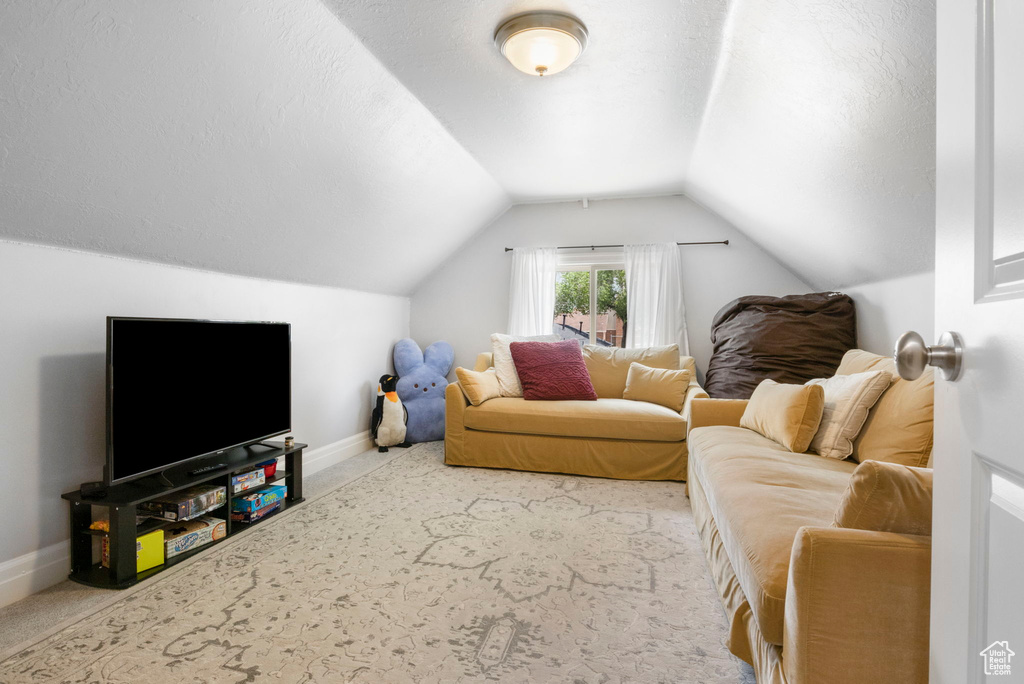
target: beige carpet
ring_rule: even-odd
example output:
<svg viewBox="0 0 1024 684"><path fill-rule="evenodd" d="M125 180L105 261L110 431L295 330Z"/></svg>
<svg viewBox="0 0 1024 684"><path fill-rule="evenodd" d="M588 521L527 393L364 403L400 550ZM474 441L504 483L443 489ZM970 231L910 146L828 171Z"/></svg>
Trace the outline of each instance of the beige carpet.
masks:
<svg viewBox="0 0 1024 684"><path fill-rule="evenodd" d="M26 648L0 664L1 682L297 682L742 682L750 673L724 649L725 620L709 582L683 486L676 483L631 482L443 466L440 443L421 445L355 481L294 509L215 549Z"/></svg>

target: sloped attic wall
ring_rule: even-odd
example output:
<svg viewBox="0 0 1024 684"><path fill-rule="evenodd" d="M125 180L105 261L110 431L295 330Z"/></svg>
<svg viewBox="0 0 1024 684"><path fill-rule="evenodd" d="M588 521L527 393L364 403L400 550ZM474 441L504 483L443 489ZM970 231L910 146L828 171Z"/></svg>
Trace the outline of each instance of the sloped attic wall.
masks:
<svg viewBox="0 0 1024 684"><path fill-rule="evenodd" d="M689 164L687 193L711 207L821 291L934 269L935 73L935 9L932 0L868 0L850 3L807 3L800 0L732 0L717 71L695 152Z"/></svg>
<svg viewBox="0 0 1024 684"><path fill-rule="evenodd" d="M509 205L505 191L320 2L287 0L138 2L131 0L14 0L0 4L0 236L246 275L285 279L403 295L458 245Z"/></svg>
<svg viewBox="0 0 1024 684"><path fill-rule="evenodd" d="M715 313L726 303L739 296L751 294L782 295L812 291L810 287L720 217L684 196L592 201L585 210L579 202L516 205L460 249L418 288L411 301L411 335L423 346L443 338L455 347L457 365L472 368L477 353L490 350L490 333L507 331L511 255L502 248L570 245L719 240L730 239L731 245L681 247L685 307L690 347L702 376L710 356L710 325Z"/></svg>

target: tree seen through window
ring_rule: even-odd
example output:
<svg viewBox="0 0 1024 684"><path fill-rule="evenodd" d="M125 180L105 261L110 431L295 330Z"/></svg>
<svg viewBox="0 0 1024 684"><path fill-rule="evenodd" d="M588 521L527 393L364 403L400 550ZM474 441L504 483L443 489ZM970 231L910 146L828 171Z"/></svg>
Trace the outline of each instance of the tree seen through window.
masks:
<svg viewBox="0 0 1024 684"><path fill-rule="evenodd" d="M624 269L593 269L559 272L556 281L554 331L566 339L579 339L596 345L624 347L628 322L626 281ZM596 307L592 313L591 306L596 300ZM596 290L592 292L592 283Z"/></svg>

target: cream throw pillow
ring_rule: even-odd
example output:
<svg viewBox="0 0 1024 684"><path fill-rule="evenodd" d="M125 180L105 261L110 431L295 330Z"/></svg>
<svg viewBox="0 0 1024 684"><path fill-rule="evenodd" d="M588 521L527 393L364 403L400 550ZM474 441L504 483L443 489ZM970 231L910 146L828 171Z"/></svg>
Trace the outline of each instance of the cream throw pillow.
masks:
<svg viewBox="0 0 1024 684"><path fill-rule="evenodd" d="M629 367L625 388L622 395L623 399L648 402L664 406L678 412L682 411L690 380L690 370L676 370L652 368L633 361Z"/></svg>
<svg viewBox="0 0 1024 684"><path fill-rule="evenodd" d="M493 366L495 370L502 397L523 397L523 392L510 350L510 343L517 341L557 342L562 338L556 334L537 336L515 336L495 333L491 335Z"/></svg>
<svg viewBox="0 0 1024 684"><path fill-rule="evenodd" d="M755 389L740 420L740 426L754 431L784 446L794 452L805 452L818 428L824 405L824 389L819 385L781 384L766 378Z"/></svg>
<svg viewBox="0 0 1024 684"><path fill-rule="evenodd" d="M456 373L460 386L467 398L473 406L478 406L486 401L500 396L500 390L496 374L493 368L482 371L472 371L458 366Z"/></svg>
<svg viewBox="0 0 1024 684"><path fill-rule="evenodd" d="M883 370L878 370L811 380L806 385L820 385L824 391L824 409L819 427L811 442L809 449L823 456L843 460L853 453L853 444L868 417L869 412L892 382L892 374Z"/></svg>

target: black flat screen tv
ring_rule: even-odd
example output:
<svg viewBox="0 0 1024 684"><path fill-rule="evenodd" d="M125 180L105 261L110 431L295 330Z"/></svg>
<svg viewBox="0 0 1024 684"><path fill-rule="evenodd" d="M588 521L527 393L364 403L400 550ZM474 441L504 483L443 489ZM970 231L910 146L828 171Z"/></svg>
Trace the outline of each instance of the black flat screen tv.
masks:
<svg viewBox="0 0 1024 684"><path fill-rule="evenodd" d="M232 448L248 445L291 431L290 323L248 322L116 317L107 317L107 460L104 479L108 485L121 483Z"/></svg>

